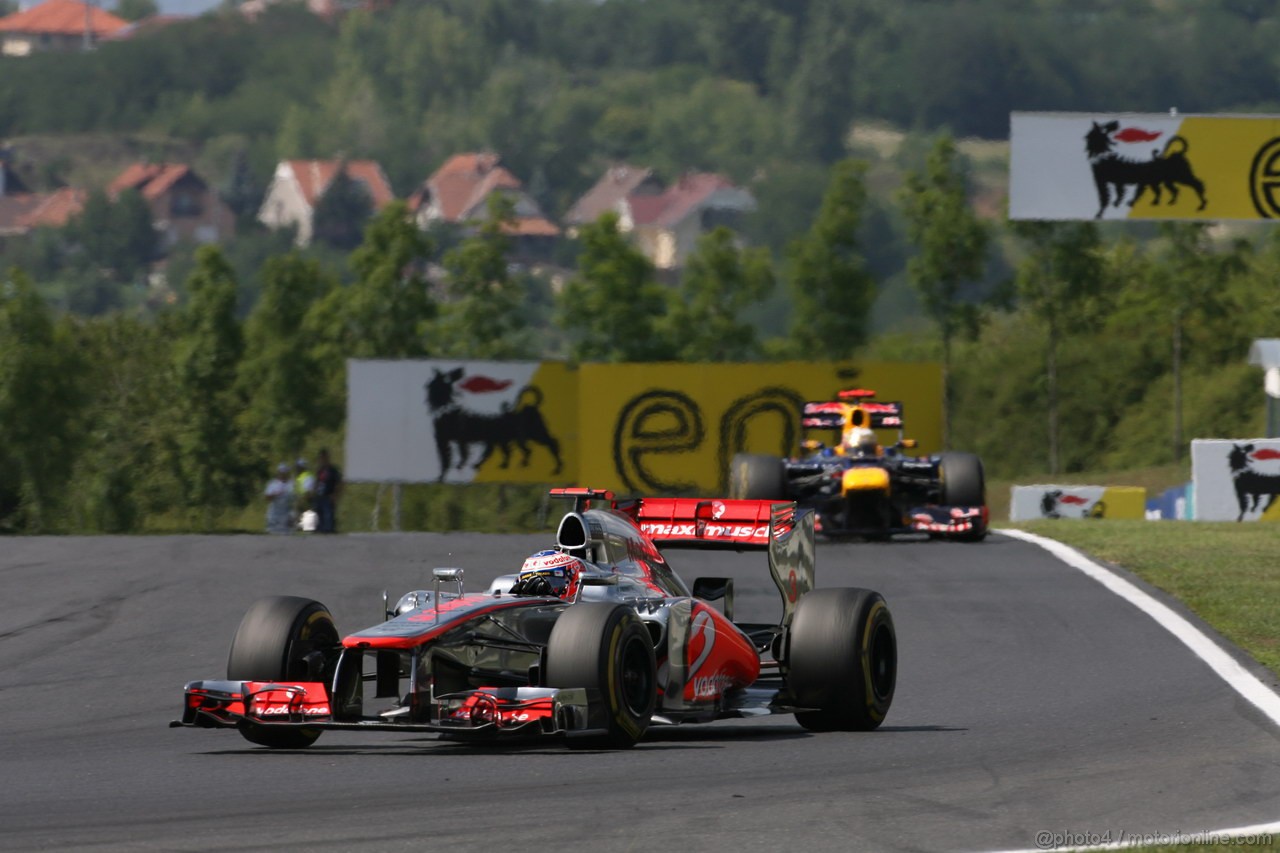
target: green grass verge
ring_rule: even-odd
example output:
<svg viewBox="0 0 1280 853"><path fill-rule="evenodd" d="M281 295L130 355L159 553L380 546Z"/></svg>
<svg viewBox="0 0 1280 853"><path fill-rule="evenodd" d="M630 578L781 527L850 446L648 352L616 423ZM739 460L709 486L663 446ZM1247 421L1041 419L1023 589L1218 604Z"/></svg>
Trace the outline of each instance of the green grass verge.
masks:
<svg viewBox="0 0 1280 853"><path fill-rule="evenodd" d="M1000 525L1014 527L1061 541L1101 559L1122 566L1158 588L1171 593L1228 639L1280 675L1280 563L1276 558L1280 550L1280 525L1265 523L1174 522L1105 519L1076 521L1059 519Z"/></svg>

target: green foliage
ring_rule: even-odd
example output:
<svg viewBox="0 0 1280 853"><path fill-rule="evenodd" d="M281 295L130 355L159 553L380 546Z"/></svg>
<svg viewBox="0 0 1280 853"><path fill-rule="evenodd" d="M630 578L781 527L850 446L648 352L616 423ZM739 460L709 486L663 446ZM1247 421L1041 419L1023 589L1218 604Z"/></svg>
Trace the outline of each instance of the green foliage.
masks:
<svg viewBox="0 0 1280 853"><path fill-rule="evenodd" d="M669 315L667 335L675 348L675 357L682 361L750 361L760 354L753 325L741 319L746 309L764 299L775 285L768 251L762 248L741 250L736 244L733 233L722 225L700 238L697 249L688 259L680 290Z"/></svg>
<svg viewBox="0 0 1280 853"><path fill-rule="evenodd" d="M316 308L331 321L313 329L318 338L337 343L345 356L361 358L412 358L428 354L427 323L434 317L435 309L422 268L432 255L432 245L410 218L403 202L393 202L385 207L365 229L363 243L351 254L350 263L356 280L348 287L332 291Z"/></svg>
<svg viewBox="0 0 1280 853"><path fill-rule="evenodd" d="M170 511L184 500L182 484L163 450L172 440L172 358L173 316L147 320L116 313L73 323L71 344L80 355L79 378L87 398L81 417L81 443L72 480L76 487L67 491L67 522L75 530L114 533L135 531L149 515Z"/></svg>
<svg viewBox="0 0 1280 853"><path fill-rule="evenodd" d="M364 226L373 212L373 200L364 184L348 177L344 168L339 168L332 181L315 207L313 223L314 239L337 250L348 252L360 245Z"/></svg>
<svg viewBox="0 0 1280 853"><path fill-rule="evenodd" d="M432 243L416 226L403 203L396 200L382 209L365 229L363 243L350 255L350 265L356 280L349 285L332 289L310 308L302 328L311 346L312 355L324 380L324 396L319 408L322 427L337 428L345 410L345 363L347 358L410 358L427 356L432 349L428 328L437 311L423 271L432 254Z"/></svg>
<svg viewBox="0 0 1280 853"><path fill-rule="evenodd" d="M183 486L183 505L190 509L206 511L239 503L246 495L245 467L234 415L242 406L234 384L243 350L242 332L236 316L236 283L233 271L218 248L209 246L197 251L197 267L185 285L190 299L181 314L179 336L174 348L173 416L175 424L172 443L168 449Z"/></svg>
<svg viewBox="0 0 1280 853"><path fill-rule="evenodd" d="M136 190L122 192L113 202L101 190L90 193L81 212L62 228L39 228L26 239L14 241L8 253L11 264L24 270L39 282L39 290L65 310L91 315L132 306L141 300L150 263L156 256L157 240L148 205Z"/></svg>
<svg viewBox="0 0 1280 853"><path fill-rule="evenodd" d="M114 13L125 20L133 22L158 14L159 9L155 0L119 0Z"/></svg>
<svg viewBox="0 0 1280 853"><path fill-rule="evenodd" d="M506 259L511 245L507 232L514 220L514 205L509 196L495 193L489 196L487 217L475 234L445 255L447 303L443 307L433 338L437 355L454 358L510 359L531 358L536 354L525 305L524 283L512 276Z"/></svg>
<svg viewBox="0 0 1280 853"><path fill-rule="evenodd" d="M617 215L611 212L583 227L580 238L581 248L577 275L565 285L558 302L557 325L570 337L570 356L575 361L606 362L631 362L664 360L671 355L670 345L659 334L660 324L668 309L668 292L655 282L652 264L619 233Z"/></svg>
<svg viewBox="0 0 1280 853"><path fill-rule="evenodd" d="M957 334L973 335L976 331L978 310L971 297L967 299L964 288L980 280L983 274L989 238L988 229L969 206L966 182L953 140L945 134L937 139L929 155L923 172L909 172L900 194L909 238L918 252L908 260L907 275L920 297L924 313L937 325L942 341L943 369L943 446L950 447L953 390L951 381L952 343Z"/></svg>
<svg viewBox="0 0 1280 853"><path fill-rule="evenodd" d="M965 286L980 280L983 274L989 240L988 228L969 207L967 185L953 140L944 134L935 143L929 155L924 172L909 172L900 196L907 225L907 235L918 251L907 263L908 276L920 295L923 309L938 327L945 345L957 334L972 333L976 328L976 307L966 297Z"/></svg>
<svg viewBox="0 0 1280 853"><path fill-rule="evenodd" d="M339 285L315 261L293 254L268 259L263 271L264 291L245 325L245 352L237 376L239 395L249 402L237 421L253 459L264 465L267 459L295 456L323 417L325 381L303 328L304 319L313 305Z"/></svg>
<svg viewBox="0 0 1280 853"><path fill-rule="evenodd" d="M857 238L867 200L864 178L867 164L845 159L834 166L818 215L807 234L793 243L790 251L791 273L789 284L793 302L793 312L789 344L795 356L807 358L839 360L851 357L867 340L868 317L875 292L875 282L866 270L865 260Z"/></svg>
<svg viewBox="0 0 1280 853"><path fill-rule="evenodd" d="M68 340L67 328L58 325L28 279L16 269L0 282L0 470L5 473L0 491L0 527L40 531L48 527L65 493L77 444L76 420L84 400L75 376L79 360Z"/></svg>

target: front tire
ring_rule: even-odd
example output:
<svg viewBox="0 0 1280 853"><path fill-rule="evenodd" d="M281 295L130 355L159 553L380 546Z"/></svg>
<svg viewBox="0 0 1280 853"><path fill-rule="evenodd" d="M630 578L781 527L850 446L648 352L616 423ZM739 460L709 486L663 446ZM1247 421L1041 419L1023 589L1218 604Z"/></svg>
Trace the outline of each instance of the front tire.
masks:
<svg viewBox="0 0 1280 853"><path fill-rule="evenodd" d="M233 681L285 682L322 680L327 672L332 653L339 645L340 639L331 614L324 605L312 600L293 596L273 596L258 600L246 612L234 637L228 659L227 678ZM239 723L238 729L247 740L258 745L282 749L298 749L310 746L321 734L321 729L266 726L245 720Z"/></svg>
<svg viewBox="0 0 1280 853"><path fill-rule="evenodd" d="M740 453L734 455L730 463L729 480L729 498L734 499L763 500L784 500L786 493L786 481L784 463L780 458L766 455Z"/></svg>
<svg viewBox="0 0 1280 853"><path fill-rule="evenodd" d="M571 748L596 748L619 749L632 747L646 731L656 704L657 682L655 657L650 636L632 607L604 602L581 602L567 608L553 627L547 647L545 684L549 687L595 689L604 698L607 712L607 732L597 736L568 736L565 743Z"/></svg>
<svg viewBox="0 0 1280 853"><path fill-rule="evenodd" d="M949 506L985 506L985 480L983 467L979 456L970 453L950 452L941 455L939 467L940 493L940 503Z"/></svg>
<svg viewBox="0 0 1280 853"><path fill-rule="evenodd" d="M893 700L897 668L896 634L887 604L879 593L858 588L816 589L799 599L789 630L787 661L787 681L796 705L815 710L796 712L796 720L811 731L870 731L882 724Z"/></svg>

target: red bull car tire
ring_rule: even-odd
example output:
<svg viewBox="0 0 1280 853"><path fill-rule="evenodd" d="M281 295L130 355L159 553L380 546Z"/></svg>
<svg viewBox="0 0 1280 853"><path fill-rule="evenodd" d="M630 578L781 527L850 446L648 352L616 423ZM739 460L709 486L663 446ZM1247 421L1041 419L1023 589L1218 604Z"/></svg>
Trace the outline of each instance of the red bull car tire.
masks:
<svg viewBox="0 0 1280 853"><path fill-rule="evenodd" d="M768 500L784 500L787 490L784 463L782 459L769 455L739 453L732 458L730 468L729 497L737 499Z"/></svg>

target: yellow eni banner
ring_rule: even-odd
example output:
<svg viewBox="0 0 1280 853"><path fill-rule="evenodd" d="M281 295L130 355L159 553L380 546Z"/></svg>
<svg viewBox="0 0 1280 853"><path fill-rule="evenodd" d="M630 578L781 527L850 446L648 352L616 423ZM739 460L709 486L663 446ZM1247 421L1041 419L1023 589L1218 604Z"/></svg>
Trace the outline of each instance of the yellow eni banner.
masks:
<svg viewBox="0 0 1280 853"><path fill-rule="evenodd" d="M796 454L801 437L800 416L804 402L831 400L839 389L855 387L876 390L880 399L903 401L906 437L918 439L921 454L939 450L941 431L941 370L937 364L867 363L856 364L795 362L770 364L662 364L584 365L579 368L578 485L613 489L627 494L726 493L729 460L739 451L787 455ZM881 441L894 442L897 430L883 432ZM812 437L832 440L831 434Z"/></svg>
<svg viewBox="0 0 1280 853"><path fill-rule="evenodd" d="M858 387L877 391L881 400L903 402L906 437L917 439L921 454L938 450L941 431L941 371L938 365L889 363L667 364L584 365L575 370L560 362L508 362L453 360L352 360L348 362L348 400L345 466L347 479L354 482L447 483L496 482L578 485L633 494L724 494L729 460L739 451L788 455L796 453L802 436L800 422L804 402L831 400L839 389ZM882 442L896 442L897 430L882 432ZM811 436L830 441L836 437L829 433Z"/></svg>
<svg viewBox="0 0 1280 853"><path fill-rule="evenodd" d="M1011 114L1010 187L1009 218L1036 220L1260 220L1280 218L1280 116L1133 114L1017 113Z"/></svg>

